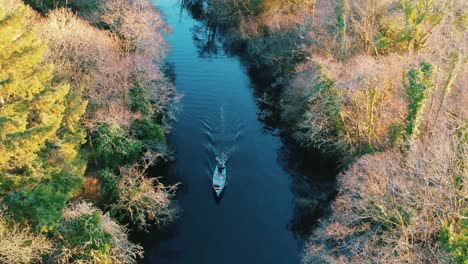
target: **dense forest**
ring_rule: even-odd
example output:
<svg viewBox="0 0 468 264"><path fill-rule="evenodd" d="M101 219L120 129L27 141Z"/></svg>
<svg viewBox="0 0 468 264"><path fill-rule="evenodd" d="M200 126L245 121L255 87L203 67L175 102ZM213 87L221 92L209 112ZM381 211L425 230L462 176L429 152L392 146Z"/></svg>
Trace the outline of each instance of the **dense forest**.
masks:
<svg viewBox="0 0 468 264"><path fill-rule="evenodd" d="M341 165L335 195L311 233L302 257L303 263L468 263L468 122L467 63L468 1L457 0L183 0L182 4L207 25L207 38L202 49L210 53L210 42L216 37L222 39L223 45L241 56L252 72L262 72L271 81L267 90L255 91L263 119L277 119L283 134L305 149L318 149L326 155L339 156ZM55 263L134 263L142 256L143 248L128 239L129 230L146 230L150 225L163 226L179 216L172 201L177 185L165 185L156 178L148 177L147 171L170 159L171 155L166 141L180 97L164 73L164 58L167 52L164 34L169 31L156 7L147 0L0 0L0 263L40 262Z"/></svg>
<svg viewBox="0 0 468 264"><path fill-rule="evenodd" d="M162 72L163 61L167 48L162 34L168 30L154 6L147 1L38 1L0 0L0 7L0 192L0 263L48 262L53 263L134 263L142 253L142 247L129 241L127 227L144 230L151 225L163 225L176 217L177 209L170 203L176 186L165 186L156 179L147 177L145 170L170 158L165 137L170 128L178 98L174 88Z"/></svg>

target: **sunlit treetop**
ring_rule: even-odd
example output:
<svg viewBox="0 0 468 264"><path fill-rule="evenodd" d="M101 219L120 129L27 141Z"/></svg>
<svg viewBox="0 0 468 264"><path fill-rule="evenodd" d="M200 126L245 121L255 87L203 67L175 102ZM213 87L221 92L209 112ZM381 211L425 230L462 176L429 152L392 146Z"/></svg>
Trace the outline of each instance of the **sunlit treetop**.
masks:
<svg viewBox="0 0 468 264"><path fill-rule="evenodd" d="M61 122L65 107L64 101L69 89L68 85L51 86L51 80L53 76L53 65L44 63L44 54L48 45L39 37L31 21L32 11L18 0L0 0L0 129L0 150L2 154L0 158L0 169L10 169L28 165L36 158L36 154L49 138L54 136Z"/></svg>

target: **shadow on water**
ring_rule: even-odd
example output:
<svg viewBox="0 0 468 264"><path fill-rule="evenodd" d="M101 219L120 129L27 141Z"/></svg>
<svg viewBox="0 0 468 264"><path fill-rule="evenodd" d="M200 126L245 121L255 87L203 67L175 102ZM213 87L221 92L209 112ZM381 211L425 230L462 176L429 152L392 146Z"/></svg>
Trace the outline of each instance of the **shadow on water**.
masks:
<svg viewBox="0 0 468 264"><path fill-rule="evenodd" d="M329 208L331 202L336 194L336 187L335 176L338 172L336 161L338 157L327 156L316 150L306 150L298 146L293 142L291 142L286 135L279 153L278 161L291 176L291 181L290 188L294 195L294 212L293 217L290 222L289 227L296 235L306 238L312 231L318 222L318 219L326 213Z"/></svg>

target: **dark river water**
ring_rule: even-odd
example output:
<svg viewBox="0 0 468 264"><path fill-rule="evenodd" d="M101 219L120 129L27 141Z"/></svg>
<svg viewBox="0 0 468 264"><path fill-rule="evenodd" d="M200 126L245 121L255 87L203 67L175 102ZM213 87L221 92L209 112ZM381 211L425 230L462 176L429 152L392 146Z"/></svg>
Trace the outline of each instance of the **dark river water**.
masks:
<svg viewBox="0 0 468 264"><path fill-rule="evenodd" d="M310 185L315 181L323 184L326 174L320 161L315 165L308 164L307 178L293 168L294 160L299 157L290 153L275 130L266 129L259 119L259 112L254 93L255 89L246 70L237 57L225 54L220 43L214 43L219 48L216 54L204 54L197 33L203 26L174 0L159 0L154 3L162 12L167 23L173 30L167 39L170 45L168 63L172 66L177 90L183 94L180 114L169 139L176 155L175 161L170 165L169 174L171 181L182 182L175 198L182 212L177 222L161 231L146 234L144 239L145 255L144 263L269 263L299 263L305 240L295 226L311 217L306 215L303 221L297 215L299 211L311 209L307 203L312 200L325 199L320 189L311 197ZM211 179L216 162L216 156L221 153L228 155L227 166L228 183L220 200L215 198L211 185ZM301 208L301 202L307 205Z"/></svg>

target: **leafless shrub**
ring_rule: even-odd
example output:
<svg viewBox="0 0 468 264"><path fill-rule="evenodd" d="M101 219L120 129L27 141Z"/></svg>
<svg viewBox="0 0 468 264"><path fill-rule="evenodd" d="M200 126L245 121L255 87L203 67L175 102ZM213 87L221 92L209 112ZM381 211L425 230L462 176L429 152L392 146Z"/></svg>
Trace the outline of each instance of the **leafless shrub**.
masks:
<svg viewBox="0 0 468 264"><path fill-rule="evenodd" d="M270 32L284 32L304 24L311 19L313 11L313 5L316 1L283 1L279 0L267 1L258 1L255 7L253 2L244 0L217 0L210 3L210 18L214 20L216 24L221 26L226 25L234 25L239 26L234 29L242 38L257 37L262 34L267 30Z"/></svg>
<svg viewBox="0 0 468 264"><path fill-rule="evenodd" d="M87 116L85 123L90 130L99 122L110 122L116 124L125 129L137 118L138 114L132 113L127 104L128 98L127 94L137 81L145 84L155 105L155 114L164 114L167 128L173 117L172 111L178 100L178 95L174 88L164 76L160 69L160 61L166 50L164 41L160 32L165 27L157 10L145 0L132 2L117 0L113 0L105 3L102 15L104 20L110 23L115 19L123 23L116 26L116 34L129 34L129 36L115 36L114 33L97 29L75 15L70 10L58 9L50 12L42 27L43 34L49 41L48 60L55 64L56 79L69 81L73 87L85 87L85 96L89 100ZM128 37L138 46L138 50L130 51L125 47Z"/></svg>
<svg viewBox="0 0 468 264"><path fill-rule="evenodd" d="M144 71L137 79L144 83L150 99L154 111L154 115L160 116L161 120L161 127L166 133L170 131L174 122L179 111L179 103L182 97L182 95L177 92L176 88L166 77L162 76L158 78L153 79L148 77Z"/></svg>
<svg viewBox="0 0 468 264"><path fill-rule="evenodd" d="M97 127L95 126L101 123L115 124L122 128L122 129L127 130L132 122L137 119L141 115L138 113L132 112L124 102L120 100L117 101L109 102L106 107L96 109L93 116L92 120L88 123L87 127L92 131Z"/></svg>
<svg viewBox="0 0 468 264"><path fill-rule="evenodd" d="M466 182L467 169L459 165L466 163L466 141L457 136L467 117L466 105L468 101L466 90L466 55L467 35L457 25L467 4L456 0L441 24L432 29L425 48L417 54L376 56L374 38L381 22L401 21L401 17L392 17L396 13L387 11L393 9L396 1L349 1L349 38L357 44L354 51L344 60L334 59L334 43L333 31L326 28L333 24L334 15L311 30L312 45L308 48L310 61L297 67L297 75L287 92L283 107L285 120L292 120L302 113L292 102L298 102L311 96L311 88L319 82L315 70L316 64L325 65L335 81L335 86L342 95L339 117L341 132L321 139L332 145L342 143L353 153L359 145L368 144L378 150L387 150L384 152L359 158L339 178L339 194L334 203L330 219L325 219L312 236L304 256L304 263L447 263L449 258L438 239L444 228L459 232L458 221L466 208L466 187L460 188L456 175L464 175ZM409 152L403 153L389 145L389 127L394 123L404 124L407 112L407 97L402 82L406 72L423 60L430 61L434 66L433 87L427 107L423 115L422 135ZM308 101L306 109L313 118L306 119L303 128L314 128L312 132L321 135L331 127L330 116L322 97L318 96L315 101Z"/></svg>
<svg viewBox="0 0 468 264"><path fill-rule="evenodd" d="M16 224L8 224L2 215L0 215L0 263L26 263L35 262L33 263L41 262L42 256L51 252L53 247L51 241L41 234L34 234L27 228L21 227Z"/></svg>
<svg viewBox="0 0 468 264"><path fill-rule="evenodd" d="M354 38L351 42L358 44L360 48L369 53L377 53L377 49L375 43L375 39L381 28L380 19L387 17L391 14L390 10L397 4L397 0L358 0L356 1L349 1L349 17L352 34L349 34Z"/></svg>
<svg viewBox="0 0 468 264"><path fill-rule="evenodd" d="M142 256L143 252L142 247L129 241L126 228L120 225L110 218L108 214L102 214L102 212L91 204L82 201L78 201L65 210L63 217L65 222L77 219L84 215L96 213L100 214L100 220L99 225L102 230L111 236L112 246L109 253L108 260L114 263L136 263L136 259ZM96 263L96 261L103 261L101 257L97 255L91 258L85 259L73 260L73 256L85 256L89 254L84 247L80 246L74 247L62 240L53 256L53 261L56 263L70 263L71 260L74 263Z"/></svg>
<svg viewBox="0 0 468 264"><path fill-rule="evenodd" d="M353 153L358 152L360 147L366 145L376 150L382 150L391 147L390 136L390 129L393 124L403 122L406 112L406 95L402 83L401 61L397 62L394 57L387 57L376 60L370 56L366 55L353 57L353 59L341 64L334 66L330 64L338 81L337 87L343 90L345 99L341 109L343 132L342 136Z"/></svg>
<svg viewBox="0 0 468 264"><path fill-rule="evenodd" d="M57 78L71 80L77 87L84 81L85 77L89 80L91 76L95 78L99 74L99 70L108 67L109 61L118 58L119 43L117 39L108 34L93 27L73 14L70 10L64 9L57 9L49 14L42 27L43 34L49 41L49 46L48 59L54 63ZM91 87L85 87L89 90Z"/></svg>
<svg viewBox="0 0 468 264"><path fill-rule="evenodd" d="M56 65L55 70L57 79L70 81L73 87L85 87L85 96L89 101L88 105L98 111L87 111L88 124L92 125L104 119L113 118L115 122L123 127L128 127L133 115L129 114L125 109L124 97L126 92L132 86L131 66L130 62L121 51L119 40L110 34L93 27L73 14L70 10L58 9L50 13L43 27L43 34L49 41L48 59Z"/></svg>
<svg viewBox="0 0 468 264"><path fill-rule="evenodd" d="M391 150L380 154L365 156L357 160L340 178L340 192L333 205L333 213L330 220L324 221L312 238L306 252L305 260L317 258L328 259L332 263L343 261L347 263L444 263L448 261L447 253L442 249L438 239L443 227L449 226L456 230L457 220L463 217L463 208L466 208L466 190L458 185L456 175L466 175L466 168L459 166L459 162L468 160L467 151L467 142L457 136L460 122L447 122L448 129L437 135L437 141L431 144L417 143L407 155Z"/></svg>
<svg viewBox="0 0 468 264"><path fill-rule="evenodd" d="M357 56L345 62L315 55L310 62L298 66L296 77L286 91L282 106L283 110L283 120L297 124L292 130L298 141L305 143L346 153L356 153L365 145L371 148L381 150L390 147L389 131L392 124L403 121L406 114L406 95L403 88L401 66L402 61L398 62L392 57L377 59L368 55ZM328 91L319 91L323 85L330 85Z"/></svg>
<svg viewBox="0 0 468 264"><path fill-rule="evenodd" d="M141 229L145 230L153 223L159 226L172 222L177 216L177 208L172 205L171 200L178 185L166 186L159 182L157 178L149 178L145 177L145 170L153 163L149 159L145 165L136 165L120 168L120 178L117 184L117 188L119 195L116 203L112 207L112 211L124 217L127 217Z"/></svg>
<svg viewBox="0 0 468 264"><path fill-rule="evenodd" d="M101 226L104 231L112 235L112 239L113 247L111 250L110 255L113 263L135 263L137 258L143 256L143 248L140 246L129 241L127 232L126 228L120 225L116 222L110 218L108 214L105 214L101 220Z"/></svg>
<svg viewBox="0 0 468 264"><path fill-rule="evenodd" d="M166 51L165 41L162 33L168 30L161 16L154 6L147 0L107 0L102 6L101 14L99 19L109 25L112 31L120 36L124 40L127 50L132 50L138 53L144 53L151 54L152 58L159 61L164 55Z"/></svg>

